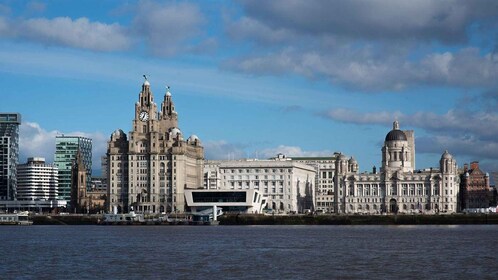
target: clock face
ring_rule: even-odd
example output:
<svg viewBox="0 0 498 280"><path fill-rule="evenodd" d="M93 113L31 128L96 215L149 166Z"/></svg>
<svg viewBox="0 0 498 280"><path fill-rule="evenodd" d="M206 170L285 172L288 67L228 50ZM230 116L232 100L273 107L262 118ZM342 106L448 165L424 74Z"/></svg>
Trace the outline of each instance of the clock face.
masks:
<svg viewBox="0 0 498 280"><path fill-rule="evenodd" d="M149 116L147 112L146 111L142 111L141 113L140 111L139 118L142 121L147 121L149 118Z"/></svg>

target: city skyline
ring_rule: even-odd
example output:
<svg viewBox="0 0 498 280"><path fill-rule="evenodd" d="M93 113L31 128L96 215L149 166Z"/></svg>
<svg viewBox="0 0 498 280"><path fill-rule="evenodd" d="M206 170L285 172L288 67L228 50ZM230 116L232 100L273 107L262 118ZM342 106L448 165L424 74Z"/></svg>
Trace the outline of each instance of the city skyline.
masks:
<svg viewBox="0 0 498 280"><path fill-rule="evenodd" d="M131 131L134 107L145 73L148 77L155 96L162 96L169 85L179 114L179 124L185 135L197 134L205 147L206 159L269 158L281 153L291 156L329 156L338 151L356 158L362 171L380 166L382 141L394 120L399 120L401 130L414 130L417 150L416 168L436 167L444 149L454 155L458 166L478 160L484 171L498 171L498 115L496 108L498 97L498 60L496 49L498 4L492 1L400 2L396 1L314 2L310 6L308 1L170 2L144 1L121 2L7 1L0 5L0 78L4 85L1 97L0 112L20 112L24 120L20 128L20 164L28 157L44 156L48 162L53 162L56 135L77 135L93 139L93 170L98 169L112 132L116 130Z"/></svg>

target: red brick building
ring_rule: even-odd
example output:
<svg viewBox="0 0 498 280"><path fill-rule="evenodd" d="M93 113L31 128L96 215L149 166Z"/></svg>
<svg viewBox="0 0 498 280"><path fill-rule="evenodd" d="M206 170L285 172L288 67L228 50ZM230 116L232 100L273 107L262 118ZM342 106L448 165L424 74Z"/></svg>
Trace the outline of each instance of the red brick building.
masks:
<svg viewBox="0 0 498 280"><path fill-rule="evenodd" d="M463 210L467 209L484 208L488 208L490 205L490 179L489 174L482 171L479 167L479 162L475 161L470 164L470 169L467 163L464 166L463 174L461 176L460 190L461 198L461 209Z"/></svg>

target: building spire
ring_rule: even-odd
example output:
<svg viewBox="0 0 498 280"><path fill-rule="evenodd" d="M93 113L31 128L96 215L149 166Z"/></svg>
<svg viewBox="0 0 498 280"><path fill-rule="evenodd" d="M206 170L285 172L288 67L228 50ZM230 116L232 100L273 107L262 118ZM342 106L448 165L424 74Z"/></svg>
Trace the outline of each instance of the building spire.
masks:
<svg viewBox="0 0 498 280"><path fill-rule="evenodd" d="M166 85L166 96L171 96L170 90L170 86L168 85Z"/></svg>
<svg viewBox="0 0 498 280"><path fill-rule="evenodd" d="M399 130L399 123L396 119L393 123L393 130Z"/></svg>
<svg viewBox="0 0 498 280"><path fill-rule="evenodd" d="M149 84L148 78L146 74L143 74L143 76L145 80L144 79L144 84L142 85L150 86L150 82Z"/></svg>

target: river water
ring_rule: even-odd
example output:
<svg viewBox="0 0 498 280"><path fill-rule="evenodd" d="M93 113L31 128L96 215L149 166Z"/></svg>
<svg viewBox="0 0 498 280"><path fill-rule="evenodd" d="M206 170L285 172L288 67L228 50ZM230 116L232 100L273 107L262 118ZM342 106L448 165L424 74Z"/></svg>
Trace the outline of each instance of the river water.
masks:
<svg viewBox="0 0 498 280"><path fill-rule="evenodd" d="M498 225L462 225L458 226L27 226L0 226L0 279L321 279L498 279Z"/></svg>

